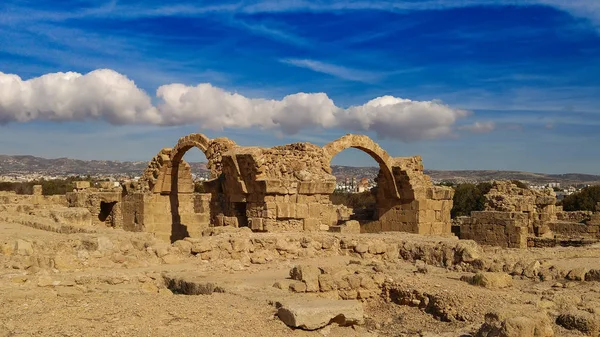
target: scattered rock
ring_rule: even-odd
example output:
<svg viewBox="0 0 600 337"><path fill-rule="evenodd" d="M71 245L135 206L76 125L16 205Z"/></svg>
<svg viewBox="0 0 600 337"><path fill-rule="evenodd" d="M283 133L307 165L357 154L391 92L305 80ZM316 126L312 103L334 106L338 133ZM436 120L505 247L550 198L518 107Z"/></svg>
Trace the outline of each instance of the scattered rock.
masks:
<svg viewBox="0 0 600 337"><path fill-rule="evenodd" d="M289 290L298 293L302 293L307 291L307 286L305 283L297 281L296 281L289 283Z"/></svg>
<svg viewBox="0 0 600 337"><path fill-rule="evenodd" d="M19 239L15 241L15 245L14 252L18 255L28 256L32 256L33 254L33 247L31 243L31 242Z"/></svg>
<svg viewBox="0 0 600 337"><path fill-rule="evenodd" d="M332 275L330 274L322 274L318 276L319 284L319 288L321 292L325 292L335 290L337 289L336 283Z"/></svg>
<svg viewBox="0 0 600 337"><path fill-rule="evenodd" d="M485 315L485 321L473 337L553 337L554 333L551 322L545 314L541 313L533 313L526 315L503 314L503 313L492 312Z"/></svg>
<svg viewBox="0 0 600 337"><path fill-rule="evenodd" d="M307 330L315 330L324 327L333 322L343 326L359 324L363 324L364 320L364 313L361 301L350 300L346 301L323 299L308 299L306 300L292 300L282 303L277 303L278 308L277 315L285 324L291 327Z"/></svg>
<svg viewBox="0 0 600 337"><path fill-rule="evenodd" d="M162 256L162 259L163 263L168 264L176 264L181 262L182 260L179 256L172 254L169 254Z"/></svg>
<svg viewBox="0 0 600 337"><path fill-rule="evenodd" d="M290 270L290 276L292 279L301 281L305 283L307 292L319 292L319 276L321 275L321 271L318 267L310 265L300 265L296 266Z"/></svg>
<svg viewBox="0 0 600 337"><path fill-rule="evenodd" d="M523 275L529 278L537 278L541 266L540 262L536 260L528 265L523 271Z"/></svg>
<svg viewBox="0 0 600 337"><path fill-rule="evenodd" d="M473 276L464 276L460 279L474 285L482 286L486 288L495 289L504 288L512 286L513 280L511 276L506 273L500 272L480 272Z"/></svg>
<svg viewBox="0 0 600 337"><path fill-rule="evenodd" d="M184 240L178 240L173 243L173 247L175 247L179 249L181 253L186 254L186 255L191 253L192 247L192 243L188 241Z"/></svg>
<svg viewBox="0 0 600 337"><path fill-rule="evenodd" d="M591 269L593 270L589 270L585 275L585 281L600 281L600 269Z"/></svg>
<svg viewBox="0 0 600 337"><path fill-rule="evenodd" d="M48 287L53 285L53 281L51 277L47 276L42 276L40 277L39 277L37 285L39 287Z"/></svg>
<svg viewBox="0 0 600 337"><path fill-rule="evenodd" d="M97 238L97 250L103 252L110 251L114 249L114 245L112 241L109 238L102 236Z"/></svg>
<svg viewBox="0 0 600 337"><path fill-rule="evenodd" d="M191 248L191 253L196 254L203 253L212 250L212 248L210 242L206 241L201 241L194 243Z"/></svg>
<svg viewBox="0 0 600 337"><path fill-rule="evenodd" d="M419 273L426 274L428 271L427 265L424 261L420 260L416 260L415 262L416 272Z"/></svg>
<svg viewBox="0 0 600 337"><path fill-rule="evenodd" d="M281 280L283 281L278 281L273 284L273 287L279 289L283 290L287 290L290 289L290 284L295 281L285 280Z"/></svg>
<svg viewBox="0 0 600 337"><path fill-rule="evenodd" d="M221 287L212 282L192 277L184 277L168 275L164 275L164 279L166 287L174 293L180 294L191 295L209 295L215 292L222 293L226 291Z"/></svg>
<svg viewBox="0 0 600 337"><path fill-rule="evenodd" d="M595 336L600 332L600 315L595 315L587 312L581 311L570 311L572 312L563 313L558 316L556 320L557 324L567 329L572 330L577 330L584 333Z"/></svg>
<svg viewBox="0 0 600 337"><path fill-rule="evenodd" d="M568 280L577 281L585 281L586 273L589 272L587 268L580 267L582 268L577 268L570 270L566 277Z"/></svg>
<svg viewBox="0 0 600 337"><path fill-rule="evenodd" d="M355 252L362 254L367 252L369 247L368 246L368 245L362 243L358 243L354 248Z"/></svg>

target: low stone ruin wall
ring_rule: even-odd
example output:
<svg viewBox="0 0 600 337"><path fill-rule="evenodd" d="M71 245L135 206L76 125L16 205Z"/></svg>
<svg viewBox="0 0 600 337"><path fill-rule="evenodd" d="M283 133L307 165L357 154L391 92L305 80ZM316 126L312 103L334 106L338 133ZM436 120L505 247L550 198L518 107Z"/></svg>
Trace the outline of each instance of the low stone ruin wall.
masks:
<svg viewBox="0 0 600 337"><path fill-rule="evenodd" d="M14 205L14 206L27 204L32 205L54 205L67 206L67 203L63 195L51 195L47 196L42 194L41 185L38 190L34 188L34 194L30 195L21 195L14 192L0 191L0 205L7 207L12 207L6 205Z"/></svg>
<svg viewBox="0 0 600 337"><path fill-rule="evenodd" d="M575 238L585 238L600 239L600 224L589 224L577 222L556 221L547 223L548 226L553 233L557 236Z"/></svg>
<svg viewBox="0 0 600 337"><path fill-rule="evenodd" d="M90 212L93 225L105 225L109 227L119 228L123 228L120 205L121 199L121 190L111 191L100 191L87 189L81 191L69 192L64 196L62 196L66 201L69 207L75 207L86 208Z"/></svg>
<svg viewBox="0 0 600 337"><path fill-rule="evenodd" d="M196 237L200 236L202 231L210 226L211 194L183 193L174 196L157 194L139 193L133 193L123 198L123 229L130 231L142 231L154 233L158 239L174 241L189 236Z"/></svg>
<svg viewBox="0 0 600 337"><path fill-rule="evenodd" d="M473 240L480 244L497 246L511 248L527 248L528 226L528 217L526 213L508 212L482 211L477 212L472 212L471 217L461 218L459 238L467 240Z"/></svg>
<svg viewBox="0 0 600 337"><path fill-rule="evenodd" d="M582 222L590 219L593 213L594 212L586 211L560 211L556 213L557 219L558 221L575 222Z"/></svg>

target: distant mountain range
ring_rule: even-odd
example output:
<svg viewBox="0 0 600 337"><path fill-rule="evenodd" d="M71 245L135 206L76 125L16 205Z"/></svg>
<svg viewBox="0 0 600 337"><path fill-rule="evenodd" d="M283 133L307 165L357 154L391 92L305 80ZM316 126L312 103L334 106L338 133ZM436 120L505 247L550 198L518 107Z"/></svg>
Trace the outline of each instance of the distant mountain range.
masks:
<svg viewBox="0 0 600 337"><path fill-rule="evenodd" d="M516 180L525 181L534 184L546 184L555 182L566 185L600 184L600 175L595 175L575 173L557 174L533 173L529 172L517 171L485 170L429 170L425 169L425 174L429 175L435 182L451 182L455 183L468 182L478 182L496 180ZM355 177L359 179L363 177L371 178L375 178L379 169L378 167L358 167L340 166L332 165L332 170L335 177L344 179Z"/></svg>
<svg viewBox="0 0 600 337"><path fill-rule="evenodd" d="M0 155L0 175L15 174L42 174L50 176L65 175L117 175L140 176L149 163L146 161L117 161L95 160L82 160L66 158L48 159L26 155ZM203 173L207 173L206 163L190 163L194 172L198 174Z"/></svg>
<svg viewBox="0 0 600 337"><path fill-rule="evenodd" d="M81 160L65 158L49 159L25 155L0 155L0 175L17 174L42 174L50 176L65 175L117 175L140 176L149 162L143 161L134 161ZM535 173L516 171L482 170L462 170L454 171L432 170L424 170L435 181L466 182L474 182L494 180L521 180L536 184L545 184L553 182L557 182L563 185L590 184L600 184L600 175L580 174L576 173L554 174ZM364 177L374 179L378 172L378 167L356 167L332 165L333 175L340 179L355 177L359 179ZM200 175L208 174L206 163L190 163L193 172Z"/></svg>

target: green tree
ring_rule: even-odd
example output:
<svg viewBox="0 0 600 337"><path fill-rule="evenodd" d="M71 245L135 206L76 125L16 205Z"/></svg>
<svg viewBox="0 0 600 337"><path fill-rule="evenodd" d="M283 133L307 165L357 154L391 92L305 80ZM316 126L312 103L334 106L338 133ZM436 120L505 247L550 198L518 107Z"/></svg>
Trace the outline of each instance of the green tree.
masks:
<svg viewBox="0 0 600 337"><path fill-rule="evenodd" d="M335 191L331 194L330 199L333 204L340 205L344 205L351 208L356 209L361 209L374 208L376 204L375 192L375 188L370 191L366 191L361 193L352 193L340 191Z"/></svg>
<svg viewBox="0 0 600 337"><path fill-rule="evenodd" d="M574 193L565 197L562 201L563 209L566 211L595 211L597 203L600 202L600 185L584 187L580 192Z"/></svg>
<svg viewBox="0 0 600 337"><path fill-rule="evenodd" d="M482 211L485 207L485 194L487 194L492 187L491 183L485 182L477 184L460 184L455 187L455 192L453 200L453 207L451 211L451 217L465 216L469 216L472 211Z"/></svg>

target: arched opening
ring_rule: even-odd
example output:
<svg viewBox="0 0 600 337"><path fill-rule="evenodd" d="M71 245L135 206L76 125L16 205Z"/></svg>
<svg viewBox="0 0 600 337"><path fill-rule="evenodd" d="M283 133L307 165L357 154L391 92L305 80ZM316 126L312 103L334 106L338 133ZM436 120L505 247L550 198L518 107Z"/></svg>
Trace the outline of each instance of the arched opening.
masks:
<svg viewBox="0 0 600 337"><path fill-rule="evenodd" d="M350 147L339 152L333 157L330 165L332 170L332 175L336 176L336 186L334 192L330 195L330 199L333 204L340 206L337 210L338 214L338 225L348 220L357 220L362 226L375 221L379 220L380 199L385 197L385 189L389 187L385 171L386 167L379 163L379 157L362 149L350 146Z"/></svg>
<svg viewBox="0 0 600 337"><path fill-rule="evenodd" d="M205 149L190 144L184 147L175 147L170 169L171 187L169 193L171 216L171 243L189 236L199 236L202 229L209 226L214 208L211 204L218 201L220 193L219 186L212 181L210 172L207 167L208 160L205 154Z"/></svg>
<svg viewBox="0 0 600 337"><path fill-rule="evenodd" d="M236 203L226 200L224 193L224 176L221 170L221 157L218 151L225 151L227 144L218 141L211 141L202 135L194 134L181 139L171 153L170 172L171 181L169 195L172 221L171 238L172 242L182 239L188 236L200 236L203 229L213 225L220 226L227 225L237 227L248 226L245 202Z"/></svg>

